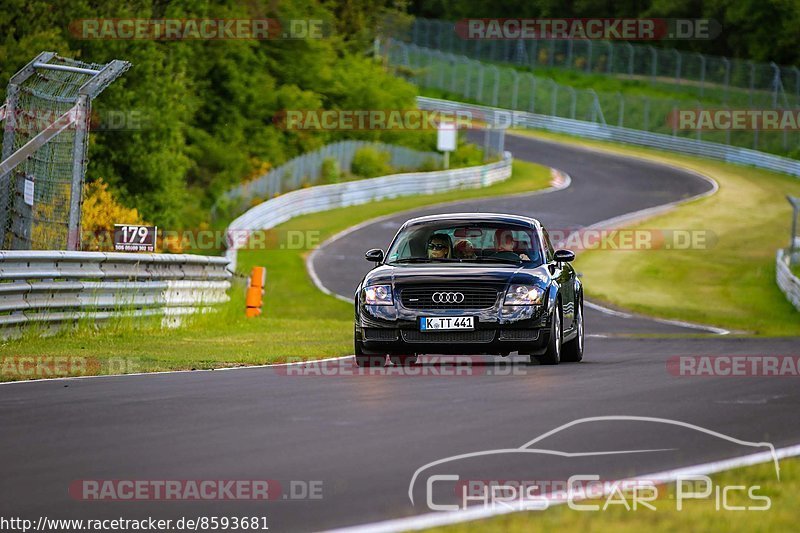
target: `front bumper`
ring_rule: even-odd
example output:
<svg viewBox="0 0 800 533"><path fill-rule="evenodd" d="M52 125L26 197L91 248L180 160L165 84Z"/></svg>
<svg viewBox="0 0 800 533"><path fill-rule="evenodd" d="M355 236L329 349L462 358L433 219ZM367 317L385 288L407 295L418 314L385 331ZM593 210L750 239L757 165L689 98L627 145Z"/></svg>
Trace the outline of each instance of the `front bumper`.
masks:
<svg viewBox="0 0 800 533"><path fill-rule="evenodd" d="M360 304L356 316L355 337L365 351L381 354L454 354L474 355L491 354L503 355L513 352L536 355L543 353L549 340L550 332L549 318L545 306L498 306L481 310L409 310L397 304L390 306L377 306ZM471 316L475 318L475 330L466 330L421 332L419 326L419 317L454 317Z"/></svg>

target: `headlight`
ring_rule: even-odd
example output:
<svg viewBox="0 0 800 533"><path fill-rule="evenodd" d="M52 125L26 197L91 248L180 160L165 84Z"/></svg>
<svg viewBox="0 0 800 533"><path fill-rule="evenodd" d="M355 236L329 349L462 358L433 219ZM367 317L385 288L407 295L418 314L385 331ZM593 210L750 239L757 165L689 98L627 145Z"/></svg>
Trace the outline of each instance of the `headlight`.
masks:
<svg viewBox="0 0 800 533"><path fill-rule="evenodd" d="M393 305L391 285L376 285L374 286L369 286L364 289L365 301L366 305Z"/></svg>
<svg viewBox="0 0 800 533"><path fill-rule="evenodd" d="M504 305L538 305L542 304L544 293L545 292L541 287L534 285L511 285L505 296Z"/></svg>

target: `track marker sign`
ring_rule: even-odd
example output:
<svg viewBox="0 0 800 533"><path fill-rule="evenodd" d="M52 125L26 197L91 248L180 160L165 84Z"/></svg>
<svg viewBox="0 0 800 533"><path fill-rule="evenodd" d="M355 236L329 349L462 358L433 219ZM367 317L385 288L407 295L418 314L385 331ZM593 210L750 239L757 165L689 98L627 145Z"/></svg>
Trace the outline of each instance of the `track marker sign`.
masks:
<svg viewBox="0 0 800 533"><path fill-rule="evenodd" d="M24 186L23 197L25 204L32 207L34 203L34 180L26 178L24 181Z"/></svg>
<svg viewBox="0 0 800 533"><path fill-rule="evenodd" d="M443 152L444 152L444 169L449 169L449 156L450 152L455 151L457 146L457 126L454 124L440 123L437 134L437 150Z"/></svg>
<svg viewBox="0 0 800 533"><path fill-rule="evenodd" d="M120 252L155 252L157 230L156 226L135 225L127 224L114 224L114 250Z"/></svg>

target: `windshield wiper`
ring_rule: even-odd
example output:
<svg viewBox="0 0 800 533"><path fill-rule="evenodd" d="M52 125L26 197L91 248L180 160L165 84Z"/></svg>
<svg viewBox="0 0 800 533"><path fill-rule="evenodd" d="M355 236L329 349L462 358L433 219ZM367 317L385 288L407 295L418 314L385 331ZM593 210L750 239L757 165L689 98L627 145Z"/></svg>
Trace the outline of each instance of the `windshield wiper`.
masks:
<svg viewBox="0 0 800 533"><path fill-rule="evenodd" d="M517 265L522 264L522 259L517 260L506 258L500 257L484 256L480 256L473 259L471 261L482 262L495 262L513 264Z"/></svg>
<svg viewBox="0 0 800 533"><path fill-rule="evenodd" d="M389 262L393 264L406 263L416 263L439 262L461 262L461 259L453 258L438 258L416 257L410 258L402 258Z"/></svg>

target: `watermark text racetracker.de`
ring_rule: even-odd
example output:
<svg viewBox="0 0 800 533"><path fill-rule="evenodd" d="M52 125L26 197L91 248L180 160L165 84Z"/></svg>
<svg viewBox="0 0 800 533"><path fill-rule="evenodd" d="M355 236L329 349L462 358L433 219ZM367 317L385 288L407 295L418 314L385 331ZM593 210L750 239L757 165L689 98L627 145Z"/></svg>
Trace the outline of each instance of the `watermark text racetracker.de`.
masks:
<svg viewBox="0 0 800 533"><path fill-rule="evenodd" d="M273 479L79 479L69 484L68 493L72 499L80 501L112 501L117 502L162 501L172 502L191 501L219 501L223 500L262 501L322 500L324 484L322 480L292 480L284 481Z"/></svg>
<svg viewBox="0 0 800 533"><path fill-rule="evenodd" d="M222 530L239 531L264 531L269 529L267 517L263 516L185 516L175 519L161 519L152 517L132 519L128 518L80 519L63 519L40 516L36 520L19 517L0 517L0 531L18 531L22 532L35 531L55 532L90 531L217 531Z"/></svg>
<svg viewBox="0 0 800 533"><path fill-rule="evenodd" d="M683 355L669 357L666 362L666 369L671 375L681 377L800 377L800 355L749 354L751 355Z"/></svg>
<svg viewBox="0 0 800 533"><path fill-rule="evenodd" d="M553 228L548 233L553 244L576 251L591 250L617 251L704 250L713 248L719 242L715 232L705 229L662 228L658 229L640 228L587 227L583 228ZM321 231L316 229L294 230L272 229L231 229L225 230L203 229L164 229L158 228L157 245L159 250L175 252L208 251L223 251L229 248L253 250L311 250L322 244ZM82 232L81 239L87 249L114 250L114 232L103 230Z"/></svg>
<svg viewBox="0 0 800 533"><path fill-rule="evenodd" d="M614 40L637 41L684 39L714 39L721 31L720 25L713 19L626 18L473 18L459 20L455 25L454 32L460 38L466 40Z"/></svg>
<svg viewBox="0 0 800 533"><path fill-rule="evenodd" d="M354 376L363 377L376 376L399 377L444 377L463 378L489 376L517 376L530 374L530 369L525 365L515 364L511 361L505 360L494 362L481 357L462 355L428 355L422 363L413 365L395 365L368 367L357 367L352 359L347 357L317 361L310 361L300 358L290 358L287 363L275 368L275 374L291 377L347 377Z"/></svg>
<svg viewBox="0 0 800 533"><path fill-rule="evenodd" d="M240 19L220 18L169 18L159 19L137 18L89 18L73 20L69 25L69 31L76 40L151 40L166 41L189 40L264 40L287 39L320 39L330 36L332 27L327 21L320 19L287 19L265 18Z"/></svg>
<svg viewBox="0 0 800 533"><path fill-rule="evenodd" d="M100 358L76 356L49 356L21 355L19 356L6 356L0 357L0 376L8 378L25 379L35 379L74 376L85 376L103 374L117 374L136 373L141 371L140 363L134 359L120 357Z"/></svg>

